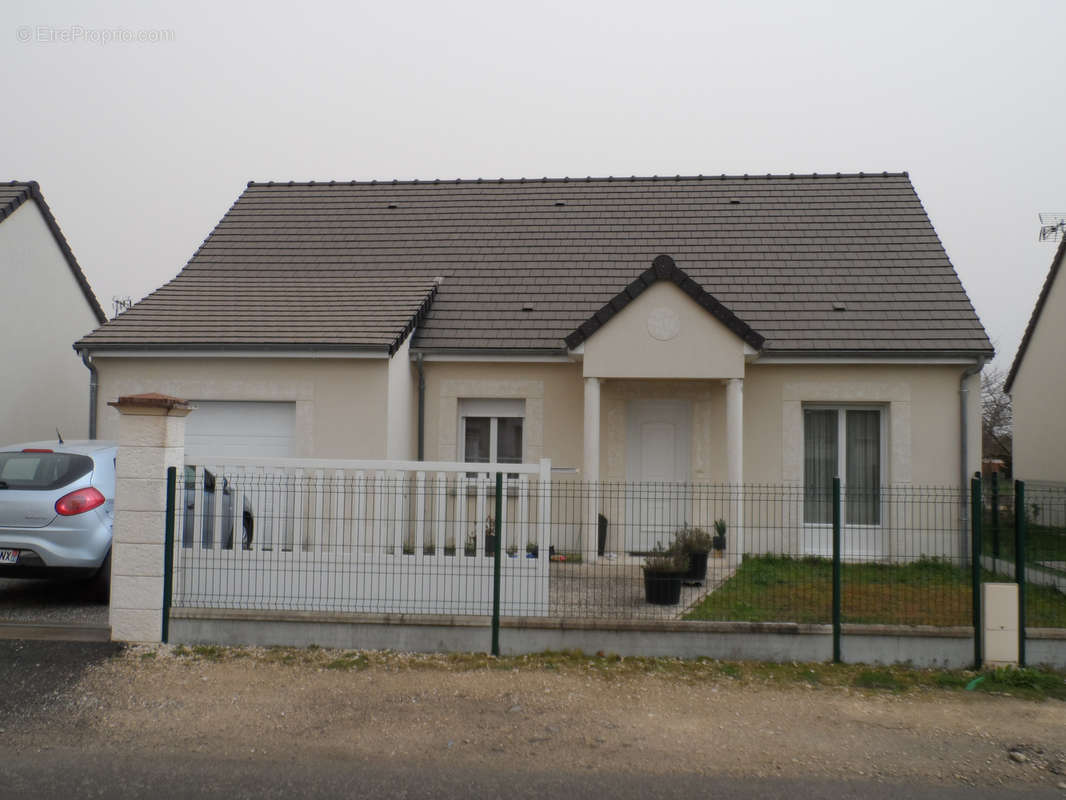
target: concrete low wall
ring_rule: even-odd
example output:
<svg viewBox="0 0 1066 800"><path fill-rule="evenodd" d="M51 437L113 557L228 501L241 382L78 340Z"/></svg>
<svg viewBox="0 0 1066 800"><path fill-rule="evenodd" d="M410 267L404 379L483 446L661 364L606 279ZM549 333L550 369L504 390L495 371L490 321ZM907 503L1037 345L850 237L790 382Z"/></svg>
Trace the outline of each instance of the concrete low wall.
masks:
<svg viewBox="0 0 1066 800"><path fill-rule="evenodd" d="M513 618L501 621L501 652L510 656L552 650L576 650L633 656L706 657L727 660L822 662L832 658L832 631L829 625L803 625L784 623L666 622ZM297 612L275 613L232 610L175 609L170 616L170 643L305 647L309 645L341 649L388 649L416 652L484 652L490 649L491 631L488 618L304 613ZM848 663L909 663L917 667L969 668L973 662L972 629L964 628L845 625L841 657ZM1027 642L1028 663L1066 668L1066 631L1035 630Z"/></svg>
<svg viewBox="0 0 1066 800"><path fill-rule="evenodd" d="M1055 667L1059 669L1066 669L1066 629L1029 629L1025 643L1027 663L1031 665L1046 665Z"/></svg>

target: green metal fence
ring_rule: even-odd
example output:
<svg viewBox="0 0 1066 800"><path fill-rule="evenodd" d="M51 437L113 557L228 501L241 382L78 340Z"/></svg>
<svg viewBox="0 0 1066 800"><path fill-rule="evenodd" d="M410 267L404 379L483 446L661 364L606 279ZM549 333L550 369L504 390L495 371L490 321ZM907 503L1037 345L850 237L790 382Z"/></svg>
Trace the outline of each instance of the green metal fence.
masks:
<svg viewBox="0 0 1066 800"><path fill-rule="evenodd" d="M862 494L841 489L838 501L801 486L601 483L549 480L537 475L510 473L495 474L321 470L289 474L190 468L175 477L171 585L173 607L447 615L489 615L616 620L704 620L813 623L969 626L978 621L980 580L1014 580L1014 553L1021 552L1012 515L1014 490L1000 487L997 499L978 485L970 497L954 489L886 487ZM1024 551L1025 621L1028 627L1066 627L1066 584L1057 580L1062 531L1025 520L1040 533ZM974 527L985 529L977 563L972 552ZM863 509L849 518L848 507Z"/></svg>
<svg viewBox="0 0 1066 800"><path fill-rule="evenodd" d="M986 580L1021 581L1025 627L1066 627L1066 609L1061 601L1066 594L1066 486L1027 482L1019 484L994 475L983 481L982 494L983 537L982 560Z"/></svg>

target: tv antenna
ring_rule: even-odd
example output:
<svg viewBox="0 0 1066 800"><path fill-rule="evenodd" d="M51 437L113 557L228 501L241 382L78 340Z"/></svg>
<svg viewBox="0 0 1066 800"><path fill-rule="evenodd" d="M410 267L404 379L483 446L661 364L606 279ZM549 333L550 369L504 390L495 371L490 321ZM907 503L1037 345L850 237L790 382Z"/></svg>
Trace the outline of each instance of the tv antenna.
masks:
<svg viewBox="0 0 1066 800"><path fill-rule="evenodd" d="M1042 242L1058 242L1066 232L1066 213L1040 213L1039 216L1041 225L1039 239Z"/></svg>
<svg viewBox="0 0 1066 800"><path fill-rule="evenodd" d="M131 296L123 297L113 296L112 299L114 311L113 317L117 317L122 313L132 308L133 302Z"/></svg>

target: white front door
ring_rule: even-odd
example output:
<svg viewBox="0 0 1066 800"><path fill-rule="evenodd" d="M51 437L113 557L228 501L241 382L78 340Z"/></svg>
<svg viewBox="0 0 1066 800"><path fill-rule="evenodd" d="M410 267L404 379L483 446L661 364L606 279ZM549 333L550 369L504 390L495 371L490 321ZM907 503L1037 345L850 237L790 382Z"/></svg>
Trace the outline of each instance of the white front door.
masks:
<svg viewBox="0 0 1066 800"><path fill-rule="evenodd" d="M626 475L628 487L624 543L626 551L651 551L657 543L668 546L676 529L689 520L690 498L692 405L690 401L673 399L636 399L629 402L627 412Z"/></svg>

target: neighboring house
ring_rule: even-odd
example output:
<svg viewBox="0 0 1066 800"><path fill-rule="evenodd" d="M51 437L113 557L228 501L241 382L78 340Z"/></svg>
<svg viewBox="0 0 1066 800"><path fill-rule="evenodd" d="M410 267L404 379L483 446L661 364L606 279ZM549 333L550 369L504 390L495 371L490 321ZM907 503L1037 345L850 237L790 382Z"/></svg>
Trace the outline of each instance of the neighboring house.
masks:
<svg viewBox="0 0 1066 800"><path fill-rule="evenodd" d="M328 183L251 183L179 275L126 313L76 343L100 369L102 398L156 391L192 400L200 408L188 417L188 459L233 454L515 462L550 457L553 466L587 480L795 485L822 491L837 473L853 491L888 485L956 486L981 466L979 369L993 349L906 174L859 175ZM848 524L879 529L878 503L854 501L846 511ZM829 504L812 498L802 506L803 523L825 527ZM101 420L103 435L114 435L117 419L109 410ZM611 537L629 536L633 526L614 526ZM610 549L633 549L633 542L614 540Z"/></svg>
<svg viewBox="0 0 1066 800"><path fill-rule="evenodd" d="M1063 400L1066 395L1066 280L1059 277L1066 255L1066 237L1057 249L1004 386L1011 397L1013 417L1012 460L1014 477L1022 480L1048 482L1066 482L1066 415L1062 414Z"/></svg>
<svg viewBox="0 0 1066 800"><path fill-rule="evenodd" d="M107 320L36 182L0 183L0 272L3 276L3 290L0 294L0 316L5 334L0 361L3 389L0 393L0 445L53 438L57 429L68 439L85 439L90 432L90 373L71 347L71 343Z"/></svg>

